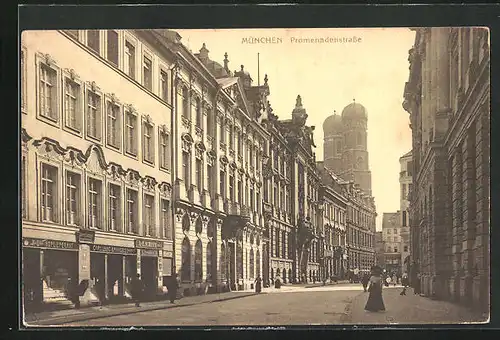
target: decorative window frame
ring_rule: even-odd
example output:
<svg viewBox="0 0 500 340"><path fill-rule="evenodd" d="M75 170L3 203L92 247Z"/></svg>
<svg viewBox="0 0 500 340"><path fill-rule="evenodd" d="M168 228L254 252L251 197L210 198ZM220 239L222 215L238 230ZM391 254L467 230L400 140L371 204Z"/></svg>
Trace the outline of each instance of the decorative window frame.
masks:
<svg viewBox="0 0 500 340"><path fill-rule="evenodd" d="M83 118L84 126L84 131L85 139L97 144L102 145L103 143L103 133L104 129L103 124L103 109L104 95L101 89L97 85L94 81L90 82L85 82L84 87L84 120ZM99 119L98 133L101 134L97 137L89 135L88 126L88 96L89 92L92 92L99 97L100 112L98 113Z"/></svg>
<svg viewBox="0 0 500 340"><path fill-rule="evenodd" d="M122 134L123 138L122 142L123 148L123 154L133 159L138 160L140 147L139 142L139 133L142 129L139 125L141 122L139 114L133 105L129 104L125 104L123 107L123 116L122 129L123 133ZM126 122L127 114L132 114L135 118L136 125L134 129L135 131L134 138L135 136L135 148L132 149L135 153L127 151L127 143Z"/></svg>
<svg viewBox="0 0 500 340"><path fill-rule="evenodd" d="M141 115L141 147L142 161L143 163L154 167L156 159L156 132L155 134L156 127L152 119L149 115ZM146 146L145 141L145 127L147 124L150 128L151 134L150 132L151 144L151 150L150 154L152 159L146 159L145 146Z"/></svg>
<svg viewBox="0 0 500 340"><path fill-rule="evenodd" d="M63 167L61 161L50 158L45 156L37 155L37 181L38 185L37 196L37 204L38 220L43 223L52 224L61 224L62 205L60 202L59 198L63 197L62 175L61 175ZM56 182L56 197L52 198L55 203L55 209L53 209L53 214L54 218L53 221L43 220L42 205L41 193L42 183L42 169L44 165L47 165L56 168L57 172Z"/></svg>
<svg viewBox="0 0 500 340"><path fill-rule="evenodd" d="M141 65L141 72L140 70L141 79L140 84L149 92L154 94L158 93L157 89L155 87L155 79L159 79L159 77L157 77L156 66L155 54L150 50L143 44L140 45L142 45L140 65ZM144 69L144 58L148 58L151 62L151 89L148 89L145 84Z"/></svg>
<svg viewBox="0 0 500 340"><path fill-rule="evenodd" d="M122 64L121 70L123 71L125 75L137 83L138 81L139 74L142 74L142 59L140 63L137 61L139 60L138 56L141 55L139 49L139 44L137 39L130 33L124 30L124 35L121 42L121 46L123 51L121 60ZM128 70L124 69L126 64L125 61L126 57L125 48L127 42L134 46L134 75L132 76L128 74ZM138 68L140 64L141 70L138 74Z"/></svg>
<svg viewBox="0 0 500 340"><path fill-rule="evenodd" d="M171 94L172 81L171 80L171 73L170 69L166 63L158 57L158 65L157 90L156 92L159 98L163 101L167 103L172 103ZM167 89L166 98L163 98L161 91L161 74L162 72L166 74L167 76Z"/></svg>
<svg viewBox="0 0 500 340"><path fill-rule="evenodd" d="M126 233L124 226L124 221L125 195L124 188L125 186L122 180L106 177L106 197L105 201L106 211L106 231L116 233L120 232L121 233ZM119 220L117 224L115 224L115 230L110 229L109 223L110 221L110 199L109 197L111 192L110 187L112 185L120 187L120 201L119 208L120 210L118 216L119 216Z"/></svg>
<svg viewBox="0 0 500 340"><path fill-rule="evenodd" d="M123 225L123 233L127 235L131 235L140 236L141 226L140 218L139 214L142 209L141 207L142 203L142 194L139 186L132 185L129 183L125 182L123 186L124 197L123 202L124 212L123 210L122 216L124 216L122 223ZM137 233L128 230L128 205L127 201L128 195L128 190L133 190L136 194L136 212L135 210L136 216L136 223Z"/></svg>
<svg viewBox="0 0 500 340"><path fill-rule="evenodd" d="M124 109L123 105L120 101L115 95L114 93L104 94L104 107L103 114L104 120L105 144L106 148L113 150L120 153L123 146L123 138L124 130L123 132L124 120ZM119 120L118 124L119 128L118 135L117 137L119 145L115 146L110 143L108 139L108 107L109 104L113 105L119 108Z"/></svg>
<svg viewBox="0 0 500 340"><path fill-rule="evenodd" d="M101 57L106 60L104 50L106 49L106 45L105 41L106 37L106 30L98 29L85 29L87 30L82 30L79 32L81 40L80 40L86 48L90 51L95 55ZM90 30L94 30L99 32L99 51L98 53L94 50L88 46L88 31Z"/></svg>
<svg viewBox="0 0 500 340"><path fill-rule="evenodd" d="M72 167L65 164L62 168L63 172L62 181L62 193L63 203L62 201L63 209L63 218L61 221L65 226L77 228L82 228L87 225L85 223L86 221L85 208L84 203L86 199L86 182L84 182L85 176L84 170L78 167ZM77 211L79 222L78 224L69 224L67 218L67 208L68 200L66 187L67 183L68 172L78 175L80 178L79 194L78 196L79 202Z"/></svg>
<svg viewBox="0 0 500 340"><path fill-rule="evenodd" d="M92 174L86 171L85 174L85 216L84 214L85 222L81 224L89 229L96 230L107 231L107 217L105 209L106 208L105 201L108 202L105 198L108 193L107 192L106 179L104 175L92 173ZM91 227L88 222L89 214L89 197L90 199L89 191L90 185L90 180L95 180L101 182L101 191L100 214L98 224L102 228Z"/></svg>
<svg viewBox="0 0 500 340"><path fill-rule="evenodd" d="M159 231L158 229L157 217L158 213L157 208L157 204L159 200L154 190L153 191L147 190L143 187L141 195L142 201L142 235L139 236L159 238L160 229ZM151 235L149 231L149 225L147 229L145 223L146 219L146 211L145 207L146 201L146 196L153 197L152 207L151 205L153 217L152 220L153 225L150 227L154 228L154 235Z"/></svg>
<svg viewBox="0 0 500 340"><path fill-rule="evenodd" d="M23 63L22 68L19 70L20 74L20 90L21 96L20 103L21 113L27 114L28 104L27 92L27 87L28 83L26 78L28 73L27 71L28 59L28 52L26 47L22 44L20 52L20 58L22 53L22 59ZM21 57L20 59L20 65L21 63ZM37 85L38 87L38 82Z"/></svg>
<svg viewBox="0 0 500 340"><path fill-rule="evenodd" d="M159 126L158 127L158 149L158 157L159 169L168 173L172 172L171 171L171 157L172 145L172 141L171 139L172 135L166 126L167 125L161 125ZM162 135L166 135L167 145L167 158L166 162L167 166L166 167L162 165L161 159L162 161L161 152L161 146L160 148L161 143Z"/></svg>
<svg viewBox="0 0 500 340"><path fill-rule="evenodd" d="M172 202L169 195L162 194L161 189L158 198L158 204L156 205L158 210L158 229L159 235L157 237L168 241L174 241L174 224L175 224L172 220L170 212L172 208ZM167 233L165 232L167 231L163 223L163 201L168 202L167 217L167 223L170 227L170 238L166 237ZM164 184L162 183L160 186Z"/></svg>
<svg viewBox="0 0 500 340"><path fill-rule="evenodd" d="M61 99L62 115L61 115L63 123L63 130L77 136L82 137L84 129L84 118L86 111L86 95L85 86L83 82L73 69L62 69L61 90L62 94ZM79 87L78 93L77 104L77 127L76 129L69 126L66 115L66 85L69 80Z"/></svg>
<svg viewBox="0 0 500 340"><path fill-rule="evenodd" d="M122 60L121 56L122 54L122 50L121 46L123 45L123 41L122 37L123 35L121 31L117 29L107 29L105 30L101 30L103 31L102 36L104 37L103 40L102 38L104 47L103 46L103 51L102 55L106 62L116 68L121 69L122 65L121 66ZM108 59L108 31L113 31L117 33L118 37L118 58L117 63L119 64L114 64L113 62Z"/></svg>
<svg viewBox="0 0 500 340"><path fill-rule="evenodd" d="M60 128L62 124L61 113L62 109L61 100L61 70L56 61L48 54L36 53L35 57L36 73L36 115L37 119L55 127ZM55 93L56 97L55 101L56 107L56 118L51 118L41 113L40 99L40 83L41 75L40 73L42 65L47 67L56 72L55 81Z"/></svg>

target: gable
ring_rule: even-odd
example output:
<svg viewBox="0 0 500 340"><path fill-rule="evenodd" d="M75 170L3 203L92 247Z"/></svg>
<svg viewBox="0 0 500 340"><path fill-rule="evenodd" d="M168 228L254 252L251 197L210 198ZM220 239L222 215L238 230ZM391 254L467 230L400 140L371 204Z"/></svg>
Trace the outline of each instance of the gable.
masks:
<svg viewBox="0 0 500 340"><path fill-rule="evenodd" d="M222 89L236 104L240 108L249 116L250 110L248 103L248 100L246 96L240 81L238 77L232 77L228 78L223 78L217 80Z"/></svg>

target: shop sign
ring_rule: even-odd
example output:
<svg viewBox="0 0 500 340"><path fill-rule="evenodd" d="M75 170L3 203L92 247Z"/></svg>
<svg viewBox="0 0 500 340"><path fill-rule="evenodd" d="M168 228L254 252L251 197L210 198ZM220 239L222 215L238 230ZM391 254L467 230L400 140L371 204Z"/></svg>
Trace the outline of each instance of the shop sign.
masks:
<svg viewBox="0 0 500 340"><path fill-rule="evenodd" d="M172 251L168 251L164 250L163 253L163 257L170 258L174 257L173 256L173 252Z"/></svg>
<svg viewBox="0 0 500 340"><path fill-rule="evenodd" d="M74 250L78 249L78 244L74 242L61 241L57 240L42 239L28 238L23 238L23 245L26 247L44 248L59 249Z"/></svg>
<svg viewBox="0 0 500 340"><path fill-rule="evenodd" d="M127 255L135 255L138 251L134 248L119 247L117 246L104 245L92 244L91 249L91 251L96 252Z"/></svg>
<svg viewBox="0 0 500 340"><path fill-rule="evenodd" d="M146 240L136 239L135 242L135 246L136 248L147 249L163 249L163 242L159 241Z"/></svg>
<svg viewBox="0 0 500 340"><path fill-rule="evenodd" d="M79 247L79 277L80 283L82 280L86 280L90 279L90 249L89 245L83 244L82 243Z"/></svg>
<svg viewBox="0 0 500 340"><path fill-rule="evenodd" d="M95 237L95 231L91 230L81 229L77 232L76 231L76 236L78 243L94 243Z"/></svg>
<svg viewBox="0 0 500 340"><path fill-rule="evenodd" d="M147 256L158 257L158 251L153 249L141 249L141 256Z"/></svg>

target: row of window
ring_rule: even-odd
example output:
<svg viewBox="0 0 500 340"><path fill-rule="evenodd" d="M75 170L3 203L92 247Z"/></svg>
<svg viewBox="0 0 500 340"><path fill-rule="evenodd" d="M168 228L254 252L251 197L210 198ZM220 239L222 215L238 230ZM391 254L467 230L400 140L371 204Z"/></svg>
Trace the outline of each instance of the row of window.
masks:
<svg viewBox="0 0 500 340"><path fill-rule="evenodd" d="M347 242L352 245L368 247L373 247L373 236L360 231L350 228L348 229L347 238Z"/></svg>
<svg viewBox="0 0 500 340"><path fill-rule="evenodd" d="M157 96L166 102L169 102L169 73L167 63L162 60L158 60L158 67L154 62L154 58L159 58L142 46L142 51L136 39L131 35L126 34L124 31L110 30L65 30L65 32L76 40L86 45L96 55L106 60L134 80L140 83L143 87ZM156 79L158 84L157 88L154 86Z"/></svg>
<svg viewBox="0 0 500 340"><path fill-rule="evenodd" d="M84 180L80 174L65 169L63 176L57 167L42 162L41 166L40 189L40 219L44 222L60 223L70 226L91 228L100 230L135 234L145 236L166 238L170 240L174 237L170 220L170 202L165 199L157 200L154 193L145 193L141 196L137 190L112 183L105 184L100 180L89 176ZM22 180L23 215L26 218L26 189L25 168L26 164L25 157L23 157ZM63 185L63 198L59 197L59 188ZM139 216L139 205L142 205L142 216ZM156 222L156 215L159 214L160 226ZM142 234L140 228L142 222ZM65 212L60 216L61 211Z"/></svg>
<svg viewBox="0 0 500 340"><path fill-rule="evenodd" d="M370 217L366 214L360 211L361 210L354 209L348 205L347 210L347 217L353 221L356 224L366 229L369 227L373 226L375 224L374 217Z"/></svg>
<svg viewBox="0 0 500 340"><path fill-rule="evenodd" d="M62 105L64 128L78 135L84 134L87 139L100 144L104 143L109 148L135 158L138 158L139 138L139 133L141 134L142 150L142 158L144 162L151 165L155 165L155 127L147 115L139 120L137 112L130 106L119 104L116 98L109 96L104 96L101 91L93 85L84 85L78 80L65 72L59 82L58 69L48 63L40 62L39 67L40 80L38 88L39 108L40 117L56 124L60 124L59 107L59 84L62 84L64 99ZM170 146L169 135L164 127L159 127L157 132L159 149L159 168L170 170ZM103 139L103 131L106 131L106 137Z"/></svg>
<svg viewBox="0 0 500 340"><path fill-rule="evenodd" d="M324 213L327 218L331 221L342 223L345 223L345 213L341 209L330 203L325 203Z"/></svg>
<svg viewBox="0 0 500 340"><path fill-rule="evenodd" d="M271 234L271 243L273 246L273 255L279 258L294 259L293 249L292 245L293 245L292 237L291 233L287 232L283 230L275 229L274 233Z"/></svg>

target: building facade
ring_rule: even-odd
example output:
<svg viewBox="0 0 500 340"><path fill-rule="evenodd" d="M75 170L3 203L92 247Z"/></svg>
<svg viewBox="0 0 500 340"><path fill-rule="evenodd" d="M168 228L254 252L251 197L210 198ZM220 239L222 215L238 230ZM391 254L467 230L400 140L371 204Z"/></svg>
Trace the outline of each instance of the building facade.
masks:
<svg viewBox="0 0 500 340"><path fill-rule="evenodd" d="M376 260L375 264L381 267L381 268L385 268L385 253L386 249L385 248L385 243L383 239L383 232L378 230L375 234L375 246Z"/></svg>
<svg viewBox="0 0 500 340"><path fill-rule="evenodd" d="M25 303L64 299L73 282L79 286L82 301L109 300L129 295L131 279L140 273L145 284L147 293L154 294L162 287L164 277L172 274L174 228L172 218L172 163L170 158L171 128L170 61L162 58L157 50L138 34L131 31L76 31L24 31L21 40L21 171L23 270Z"/></svg>
<svg viewBox="0 0 500 340"><path fill-rule="evenodd" d="M386 272L401 274L403 270L402 267L403 263L402 256L402 251L401 247L402 243L401 238L401 212L400 211L393 213L384 213L382 223L382 235L385 251L384 256Z"/></svg>
<svg viewBox="0 0 500 340"><path fill-rule="evenodd" d="M401 219L400 223L401 227L400 233L401 243L401 254L402 272L408 274L409 272L411 262L410 259L410 235L409 212L409 203L410 193L412 190L412 175L413 177L412 164L413 164L411 151L402 156L399 161L400 163L400 174L399 178L400 186L400 215Z"/></svg>
<svg viewBox="0 0 500 340"><path fill-rule="evenodd" d="M489 171L490 121L490 53L488 28L467 28L417 28L415 43L409 53L410 71L409 79L405 86L403 107L410 113L412 133L412 153L414 173L410 204L412 243L411 257L415 263L415 273L419 273L423 293L429 296L456 300L477 306L486 311L489 307L490 248L489 243L490 213L490 175Z"/></svg>
<svg viewBox="0 0 500 340"><path fill-rule="evenodd" d="M324 241L323 253L322 260L323 264L320 278L327 280L334 278L344 278L347 270L346 227L346 223L347 199L343 185L344 181L336 176L336 175L325 167L323 162L317 162L318 171L320 171L322 183L320 190L320 201L323 206L323 210L322 219L320 225L324 229L322 230Z"/></svg>

